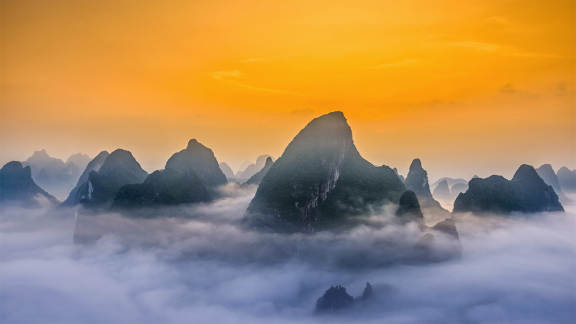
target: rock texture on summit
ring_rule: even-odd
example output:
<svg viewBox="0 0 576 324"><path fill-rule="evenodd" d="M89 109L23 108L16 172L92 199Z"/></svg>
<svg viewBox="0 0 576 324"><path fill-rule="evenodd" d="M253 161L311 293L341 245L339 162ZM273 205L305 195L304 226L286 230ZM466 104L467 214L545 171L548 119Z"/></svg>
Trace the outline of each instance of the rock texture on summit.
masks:
<svg viewBox="0 0 576 324"><path fill-rule="evenodd" d="M376 167L361 157L353 142L351 130L342 112L337 111L316 118L300 131L287 147L282 155L271 167L262 180L255 195L248 208L245 221L254 226L263 227L276 231L311 231L344 224L354 216L367 213L369 209L390 202L397 203L405 188L397 174L387 166Z"/></svg>

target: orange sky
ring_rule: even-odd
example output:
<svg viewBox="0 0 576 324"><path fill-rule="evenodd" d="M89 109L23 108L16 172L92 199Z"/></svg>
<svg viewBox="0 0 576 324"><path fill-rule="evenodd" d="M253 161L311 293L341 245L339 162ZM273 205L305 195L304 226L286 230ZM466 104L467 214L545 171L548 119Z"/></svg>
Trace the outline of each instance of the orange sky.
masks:
<svg viewBox="0 0 576 324"><path fill-rule="evenodd" d="M566 165L576 168L576 106L575 97L576 1L493 0L461 1L308 1L199 0L195 1L61 0L0 0L0 162L25 158L35 149L45 148L59 158L80 151L95 155L99 150L121 147L131 150L146 169L161 168L170 154L183 148L189 138L196 138L214 150L218 158L235 166L264 152L278 156L295 133L315 116L333 110L343 110L352 126L356 144L363 155L375 164L387 164L405 170L413 157L420 157L433 178L449 174L465 176L502 173L508 176L519 163Z"/></svg>

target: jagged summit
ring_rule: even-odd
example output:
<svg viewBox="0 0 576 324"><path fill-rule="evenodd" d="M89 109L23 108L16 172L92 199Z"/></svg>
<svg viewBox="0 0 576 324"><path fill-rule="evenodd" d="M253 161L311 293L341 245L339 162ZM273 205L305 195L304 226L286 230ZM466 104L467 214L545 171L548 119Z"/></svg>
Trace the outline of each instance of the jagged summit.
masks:
<svg viewBox="0 0 576 324"><path fill-rule="evenodd" d="M413 191L420 198L433 199L430 189L428 181L427 172L423 169L421 161L419 158L415 158L410 165L409 172L406 178L405 183L407 188Z"/></svg>
<svg viewBox="0 0 576 324"><path fill-rule="evenodd" d="M483 213L487 212L502 213L520 212L527 213L531 213L549 211L564 211L558 197L551 186L546 184L540 177L532 166L524 164L518 168L511 181L500 176L494 175L484 179L475 178L470 181L468 190L464 193L459 194L454 204L454 212L472 212Z"/></svg>
<svg viewBox="0 0 576 324"><path fill-rule="evenodd" d="M50 195L36 184L32 178L31 173L31 168L28 166L23 166L21 162L15 161L11 161L4 165L0 170L0 203L4 203L26 207L36 207L46 203L53 204L57 204L58 203L57 199Z"/></svg>
<svg viewBox="0 0 576 324"><path fill-rule="evenodd" d="M282 155L271 167L262 180L256 194L247 211L246 218L250 224L269 228L275 231L310 231L345 222L348 217L365 213L367 209L391 201L396 203L405 188L400 179L393 170L386 166L376 167L361 157L353 142L351 130L342 112L334 112L314 119L305 126L294 138L287 147Z"/></svg>

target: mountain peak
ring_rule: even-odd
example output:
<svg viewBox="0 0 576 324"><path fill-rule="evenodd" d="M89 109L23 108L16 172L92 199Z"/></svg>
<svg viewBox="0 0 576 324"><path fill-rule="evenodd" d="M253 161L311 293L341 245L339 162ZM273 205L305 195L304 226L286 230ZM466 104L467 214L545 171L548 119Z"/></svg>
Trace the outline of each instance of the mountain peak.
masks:
<svg viewBox="0 0 576 324"><path fill-rule="evenodd" d="M531 180L537 179L543 182L543 181L538 174L535 169L531 166L526 164L522 164L517 170L514 175L512 179L512 181L526 180L530 179Z"/></svg>
<svg viewBox="0 0 576 324"><path fill-rule="evenodd" d="M204 147L206 147L200 143L197 139L193 138L194 139L190 139L187 145L187 148L185 149L192 149L199 146Z"/></svg>
<svg viewBox="0 0 576 324"><path fill-rule="evenodd" d="M422 164L420 159L419 158L415 158L411 163L410 167L410 171L417 170L423 170Z"/></svg>
<svg viewBox="0 0 576 324"><path fill-rule="evenodd" d="M0 170L6 174L8 174L20 177L30 177L31 175L31 168L28 166L23 166L22 162L16 161L11 161L4 165Z"/></svg>

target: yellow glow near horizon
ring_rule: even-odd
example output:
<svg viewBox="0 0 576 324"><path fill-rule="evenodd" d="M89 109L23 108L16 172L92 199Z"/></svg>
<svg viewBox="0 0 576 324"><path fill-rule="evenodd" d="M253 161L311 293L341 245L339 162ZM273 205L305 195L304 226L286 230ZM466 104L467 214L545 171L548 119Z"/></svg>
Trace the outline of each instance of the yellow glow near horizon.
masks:
<svg viewBox="0 0 576 324"><path fill-rule="evenodd" d="M45 148L59 157L81 151L94 155L101 149L128 148L148 169L160 168L171 153L184 147L188 139L194 137L213 149L218 158L235 166L264 152L278 156L291 138L311 118L334 109L345 111L361 153L372 162L405 168L416 155L438 176L460 168L465 175L492 171L509 172L521 162L537 164L548 162L576 167L575 63L576 35L576 1L454 1L232 1L148 1L0 0L0 138L2 145L1 161L26 158L34 149Z"/></svg>

